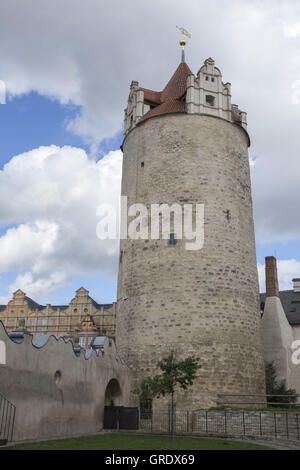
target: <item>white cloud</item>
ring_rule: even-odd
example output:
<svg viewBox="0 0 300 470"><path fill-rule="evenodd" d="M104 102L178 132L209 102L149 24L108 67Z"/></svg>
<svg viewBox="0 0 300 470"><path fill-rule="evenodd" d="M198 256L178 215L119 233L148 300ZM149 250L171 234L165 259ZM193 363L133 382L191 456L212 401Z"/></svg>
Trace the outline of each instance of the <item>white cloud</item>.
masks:
<svg viewBox="0 0 300 470"><path fill-rule="evenodd" d="M292 93L292 97L291 99L293 104L298 105L300 104L300 79L296 80L292 83L292 88L293 92Z"/></svg>
<svg viewBox="0 0 300 470"><path fill-rule="evenodd" d="M250 167L255 166L256 162L256 158L254 156L250 155L249 157L249 161Z"/></svg>
<svg viewBox="0 0 300 470"><path fill-rule="evenodd" d="M257 158L254 166L251 166L252 180L252 188L256 233L256 240L261 243L282 242L300 239L300 220L299 215L300 187L299 183L300 165L300 161L296 161L290 144L288 140L289 136L278 135L284 141L277 144L283 146L281 159L274 157L273 161L259 157ZM273 146L271 140L269 146ZM277 140L276 135L273 140Z"/></svg>
<svg viewBox="0 0 300 470"><path fill-rule="evenodd" d="M284 33L286 37L291 38L296 38L299 34L300 36L300 21L299 23L295 23L289 24L285 23L284 26Z"/></svg>
<svg viewBox="0 0 300 470"><path fill-rule="evenodd" d="M58 234L58 223L43 221L36 221L35 223L21 224L17 227L11 228L6 231L5 235L0 238L0 249L1 259L0 264L2 272L21 269L27 266L33 266L34 271L38 271L41 260L55 254L55 244Z"/></svg>
<svg viewBox="0 0 300 470"><path fill-rule="evenodd" d="M12 294L18 289L22 290L34 299L45 296L45 295L50 295L62 286L66 285L71 282L71 274L63 271L54 271L45 276L41 276L37 277L31 272L27 272L23 274L19 274L13 284L9 285L9 291L10 295L6 298L6 302L12 298Z"/></svg>
<svg viewBox="0 0 300 470"><path fill-rule="evenodd" d="M78 116L66 125L69 130L87 139L95 148L102 139L113 136L121 127L131 80L138 80L143 87L161 90L180 61L179 36L174 25L185 26L193 35L186 48L187 61L195 74L206 57L213 56L223 73L223 79L232 83L233 101L248 112L249 131L252 142L250 152L257 241L264 242L299 239L300 229L299 209L300 191L299 129L300 109L297 84L300 79L299 36L300 13L298 1L278 2L267 0L191 0L186 8L179 0L164 0L160 2L143 2L136 0L109 3L102 0L45 0L41 3L34 0L1 0L0 5L0 36L1 50L0 77L11 96L33 91L58 100L63 104L72 103L79 106ZM121 153L116 152L97 163L88 159L83 150L66 147L62 149L53 146L40 148L13 158L0 173L0 200L6 202L0 206L0 223L15 225L0 238L3 256L0 260L0 269L20 269L30 285L37 285L41 279L51 279L51 273L81 273L98 270L111 271L116 269L117 244L100 245L95 236L97 203L112 203L120 191Z"/></svg>
<svg viewBox="0 0 300 470"><path fill-rule="evenodd" d="M1 80L0 81L0 105L2 104L6 104L6 87L5 83Z"/></svg>
<svg viewBox="0 0 300 470"><path fill-rule="evenodd" d="M101 273L115 274L118 251L118 240L99 240L96 235L97 218L96 211L99 204L111 204L117 207L119 203L122 159L121 151L111 152L98 162L89 159L84 151L78 148L49 146L42 147L12 158L0 173L0 200L5 201L0 207L0 222L3 226L13 224L13 228L8 228L0 239L0 272L21 271L10 290L22 287L28 295L44 297L71 280L72 276L94 273Z"/></svg>
<svg viewBox="0 0 300 470"><path fill-rule="evenodd" d="M143 2L136 0L109 3L102 0L46 0L39 2L32 0L2 0L0 4L0 36L1 50L0 79L4 81L10 94L16 95L34 90L43 95L57 99L62 103L72 103L80 107L77 117L66 125L69 130L87 139L95 147L102 139L113 136L121 127L131 79L138 80L143 87L161 90L180 61L179 36L176 24L185 26L192 34L186 49L187 61L195 74L207 56L213 56L223 73L224 80L232 83L233 101L248 112L249 130L252 143L251 154L258 157L253 174L253 194L256 213L256 232L258 241L270 241L299 237L299 224L295 215L295 202L300 196L300 185L295 183L295 177L300 171L298 128L300 117L300 105L292 105L298 101L298 89L294 88L300 79L299 36L300 10L298 1L278 2L271 0L229 0L192 0L184 8L180 0L164 0L160 2ZM270 203L274 196L276 203Z"/></svg>
<svg viewBox="0 0 300 470"><path fill-rule="evenodd" d="M279 285L279 290L289 290L293 288L292 279L300 277L300 261L293 259L288 259L286 260L277 260L278 277ZM260 292L266 292L265 281L265 266L259 263L258 268L260 287Z"/></svg>

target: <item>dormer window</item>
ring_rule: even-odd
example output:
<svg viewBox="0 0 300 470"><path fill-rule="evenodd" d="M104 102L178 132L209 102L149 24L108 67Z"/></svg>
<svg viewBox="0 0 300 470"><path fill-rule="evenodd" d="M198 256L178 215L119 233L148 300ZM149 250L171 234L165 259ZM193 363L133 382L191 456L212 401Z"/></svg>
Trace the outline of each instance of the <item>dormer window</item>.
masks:
<svg viewBox="0 0 300 470"><path fill-rule="evenodd" d="M215 97L211 95L206 95L206 105L213 107L215 106Z"/></svg>
<svg viewBox="0 0 300 470"><path fill-rule="evenodd" d="M144 115L148 114L149 113L158 106L156 105L158 104L155 104L146 100L144 102Z"/></svg>

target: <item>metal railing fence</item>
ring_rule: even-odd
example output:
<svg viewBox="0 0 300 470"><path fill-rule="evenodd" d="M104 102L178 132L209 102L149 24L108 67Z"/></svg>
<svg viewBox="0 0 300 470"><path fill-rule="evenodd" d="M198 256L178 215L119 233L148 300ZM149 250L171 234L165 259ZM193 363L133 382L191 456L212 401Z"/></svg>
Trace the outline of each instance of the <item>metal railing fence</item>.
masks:
<svg viewBox="0 0 300 470"><path fill-rule="evenodd" d="M194 434L206 436L235 437L264 438L273 438L293 440L300 440L300 412L266 411L223 410L217 411L208 410L194 411L179 411L175 410L173 420L173 429L175 435ZM140 419L139 431L154 433L170 433L171 425L171 415L170 411L157 411L149 415L149 419Z"/></svg>
<svg viewBox="0 0 300 470"><path fill-rule="evenodd" d="M8 442L10 442L13 440L13 436L14 426L15 420L16 406L11 403L5 396L0 393L0 445L4 445Z"/></svg>

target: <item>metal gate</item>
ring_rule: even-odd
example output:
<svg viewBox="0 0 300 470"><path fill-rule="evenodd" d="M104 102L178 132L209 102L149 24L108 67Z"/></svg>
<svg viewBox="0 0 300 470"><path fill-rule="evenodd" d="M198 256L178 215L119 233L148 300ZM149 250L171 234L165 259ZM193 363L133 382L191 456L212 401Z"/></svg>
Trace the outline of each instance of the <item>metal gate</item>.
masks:
<svg viewBox="0 0 300 470"><path fill-rule="evenodd" d="M125 430L135 430L139 429L139 412L138 408L134 408L118 406L104 406L104 429Z"/></svg>
<svg viewBox="0 0 300 470"><path fill-rule="evenodd" d="M4 445L8 442L13 440L13 435L15 416L16 407L0 393L0 445Z"/></svg>

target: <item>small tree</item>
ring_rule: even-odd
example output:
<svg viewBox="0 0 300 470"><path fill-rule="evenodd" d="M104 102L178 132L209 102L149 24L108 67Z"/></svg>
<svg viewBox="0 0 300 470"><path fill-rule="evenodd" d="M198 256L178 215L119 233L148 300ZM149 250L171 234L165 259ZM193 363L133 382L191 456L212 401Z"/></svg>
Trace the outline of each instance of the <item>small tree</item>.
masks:
<svg viewBox="0 0 300 470"><path fill-rule="evenodd" d="M144 379L134 391L140 398L142 400L152 398L159 398L160 396L171 395L171 411L170 432L173 437L174 425L174 396L177 386L185 390L192 385L197 376L196 375L197 370L201 367L199 363L199 357L191 356L181 361L176 362L174 352L171 352L169 356L158 362L157 367L161 369L162 374Z"/></svg>
<svg viewBox="0 0 300 470"><path fill-rule="evenodd" d="M287 389L286 385L284 380L277 383L276 370L274 362L269 362L265 364L266 382L266 387L267 395L285 395L283 396L267 396L267 403L278 403L291 404L297 402L297 394L296 390L292 389Z"/></svg>

